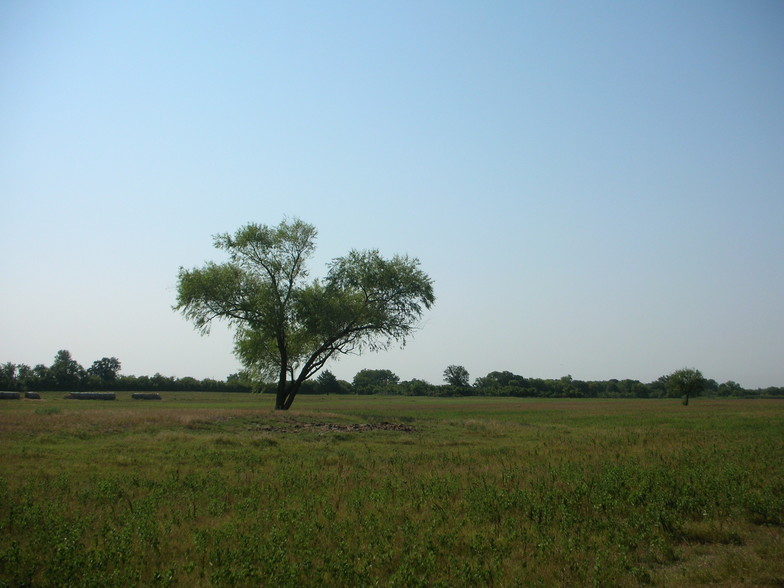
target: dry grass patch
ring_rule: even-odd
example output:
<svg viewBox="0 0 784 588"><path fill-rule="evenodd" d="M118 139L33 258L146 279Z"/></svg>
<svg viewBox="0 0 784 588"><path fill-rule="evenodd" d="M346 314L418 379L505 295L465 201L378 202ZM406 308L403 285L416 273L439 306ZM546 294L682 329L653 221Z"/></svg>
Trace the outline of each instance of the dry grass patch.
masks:
<svg viewBox="0 0 784 588"><path fill-rule="evenodd" d="M658 568L653 575L654 584L662 587L706 586L759 587L763 586L778 587L784 586L784 528L743 524L736 523L732 526L740 531L716 530L715 524L699 525L689 525L685 542L676 548L676 559L672 564Z"/></svg>

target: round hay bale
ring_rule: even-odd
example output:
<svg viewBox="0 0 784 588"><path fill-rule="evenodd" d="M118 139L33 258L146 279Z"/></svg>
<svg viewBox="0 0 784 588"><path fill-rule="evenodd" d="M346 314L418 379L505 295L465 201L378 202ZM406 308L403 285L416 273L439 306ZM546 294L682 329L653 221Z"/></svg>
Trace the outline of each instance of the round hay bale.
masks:
<svg viewBox="0 0 784 588"><path fill-rule="evenodd" d="M73 392L65 395L66 400L67 399L94 400L115 400L116 396L114 392L108 393L84 392Z"/></svg>
<svg viewBox="0 0 784 588"><path fill-rule="evenodd" d="M25 392L24 397L27 399L41 399L41 397L39 393L35 392L31 392L27 391L29 392Z"/></svg>
<svg viewBox="0 0 784 588"><path fill-rule="evenodd" d="M0 399L19 399L20 397L20 393L18 392L6 391L0 391Z"/></svg>
<svg viewBox="0 0 784 588"><path fill-rule="evenodd" d="M161 395L157 393L132 393L132 399L141 400L161 400Z"/></svg>

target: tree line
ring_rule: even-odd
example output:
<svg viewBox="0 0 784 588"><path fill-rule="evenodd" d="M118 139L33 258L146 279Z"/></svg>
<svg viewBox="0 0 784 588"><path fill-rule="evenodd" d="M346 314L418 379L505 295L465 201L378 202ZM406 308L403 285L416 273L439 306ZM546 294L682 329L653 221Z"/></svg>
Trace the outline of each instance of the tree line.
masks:
<svg viewBox="0 0 784 588"><path fill-rule="evenodd" d="M229 375L225 380L168 377L157 373L152 376L120 375L121 363L116 357L104 357L93 362L90 367L85 368L73 358L68 350L59 350L55 356L53 363L49 366L39 364L32 367L25 364L16 364L9 362L0 365L0 390L17 391L129 391L150 392L173 391L249 392L253 389L248 382L242 381L238 374Z"/></svg>
<svg viewBox="0 0 784 588"><path fill-rule="evenodd" d="M505 371L493 371L471 382L468 371L462 366L450 365L443 372L443 383L433 384L421 379L402 381L393 371L386 369L364 369L357 372L351 381L339 380L330 370L323 370L316 378L303 381L300 394L311 395L339 394L421 396L437 397L480 396L547 398L654 398L692 396L731 397L759 397L784 398L784 387L772 387L761 389L746 389L734 381L719 383L712 379L704 378L698 370L682 369L647 383L632 379L596 381L581 381L568 375L557 379L530 378ZM114 357L103 357L85 369L67 350L59 350L50 366L39 364L33 367L9 362L0 365L0 390L15 391L129 391L152 392L185 391L260 393L277 393L277 382L257 382L247 370L231 374L224 380L164 376L159 373L149 376L121 375L121 361Z"/></svg>
<svg viewBox="0 0 784 588"><path fill-rule="evenodd" d="M362 370L355 375L351 383L338 380L328 371L324 371L316 380L318 393L338 393L375 394L446 397L453 396L485 396L551 398L644 398L683 397L687 403L689 396L736 397L784 397L784 387L771 387L763 389L746 389L736 382L729 381L719 384L715 380L703 377L699 370L688 368L680 369L647 383L632 379L596 381L584 381L575 379L569 375L554 379L525 377L508 371L493 371L469 384L469 372L462 366L449 365L444 371L444 384L433 384L417 379L402 381L390 370Z"/></svg>

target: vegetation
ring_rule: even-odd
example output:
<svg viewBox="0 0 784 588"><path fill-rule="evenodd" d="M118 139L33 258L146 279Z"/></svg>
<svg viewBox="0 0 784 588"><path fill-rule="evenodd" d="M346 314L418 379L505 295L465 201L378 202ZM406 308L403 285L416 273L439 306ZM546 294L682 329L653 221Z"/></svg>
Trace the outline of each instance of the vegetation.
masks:
<svg viewBox="0 0 784 588"><path fill-rule="evenodd" d="M419 379L403 381L391 370L359 370L351 382L337 379L329 370L322 370L316 379L303 381L298 394L372 394L445 397L464 396L485 396L547 398L646 398L683 397L685 393L672 375L685 371L679 370L649 383L636 380L581 381L568 376L556 379L527 378L508 371L494 371L468 385L468 372L461 366L449 365L443 375L457 376L456 384L435 385ZM231 392L259 392L276 393L276 384L252 382L252 377L245 371L229 375L225 380L168 377L157 373L152 376L123 375L119 373L121 364L117 358L101 358L86 370L65 350L60 350L50 368L40 363L34 367L8 362L0 365L0 390L24 392L47 391L115 391L157 392L178 391ZM763 389L745 389L733 380L719 384L715 380L702 378L695 393L711 397L764 398L784 398L784 387L771 387ZM59 375L63 372L70 375L65 378Z"/></svg>
<svg viewBox="0 0 784 588"><path fill-rule="evenodd" d="M209 379L198 380L192 377L175 378L157 373L151 376L120 375L121 363L116 357L98 359L86 370L71 355L68 350L59 350L56 355L52 365L39 364L32 368L28 365L9 362L0 365L0 390L19 391L134 391L147 392L180 391L239 392L251 392L251 385L243 374L232 374L224 381Z"/></svg>
<svg viewBox="0 0 784 588"><path fill-rule="evenodd" d="M565 400L502 398L413 398L382 396L302 396L295 411L259 410L257 399L247 394L172 393L155 403L134 402L123 392L115 403L65 401L58 396L0 403L0 426L4 455L0 465L0 586L210 586L304 585L475 586L781 585L784 580L784 404L774 400L697 399L685 410L674 400Z"/></svg>
<svg viewBox="0 0 784 588"><path fill-rule="evenodd" d="M209 263L200 269L180 270L178 278L178 299L176 307L205 334L214 319L224 319L236 328L235 352L252 375L263 381L277 380L275 409L287 410L306 380L317 373L332 356L387 348L393 343L404 344L424 311L434 303L432 281L418 266L418 260L400 256L387 260L376 251L354 251L331 262L326 279L307 282L307 261L315 250L316 228L299 220L281 222L276 228L253 224L241 228L233 236L226 234L215 237L215 246L229 253L229 261L221 265Z"/></svg>
<svg viewBox="0 0 784 588"><path fill-rule="evenodd" d="M470 380L469 372L462 366L454 365L449 365L444 371L443 376L445 382L451 386L459 388L465 388L469 386Z"/></svg>
<svg viewBox="0 0 784 588"><path fill-rule="evenodd" d="M688 405L690 397L696 396L702 394L706 386L707 382L699 370L691 368L683 368L674 372L665 378L665 384L670 396L681 397L684 405Z"/></svg>

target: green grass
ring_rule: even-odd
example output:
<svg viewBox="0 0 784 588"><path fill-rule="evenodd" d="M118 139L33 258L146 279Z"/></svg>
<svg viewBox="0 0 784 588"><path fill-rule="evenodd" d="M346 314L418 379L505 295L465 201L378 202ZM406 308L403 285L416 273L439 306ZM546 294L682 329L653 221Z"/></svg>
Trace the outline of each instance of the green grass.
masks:
<svg viewBox="0 0 784 588"><path fill-rule="evenodd" d="M121 392L116 401L77 401L46 393L43 400L0 401L0 586L127 586L136 585L225 586L380 585L403 586L587 586L682 585L781 586L784 581L784 401L694 399L687 408L677 400L544 400L487 398L299 397L290 412L275 413L271 398L240 394L164 393L164 401L134 401ZM351 424L377 424L376 430L353 431ZM382 423L406 425L411 431L391 429Z"/></svg>

